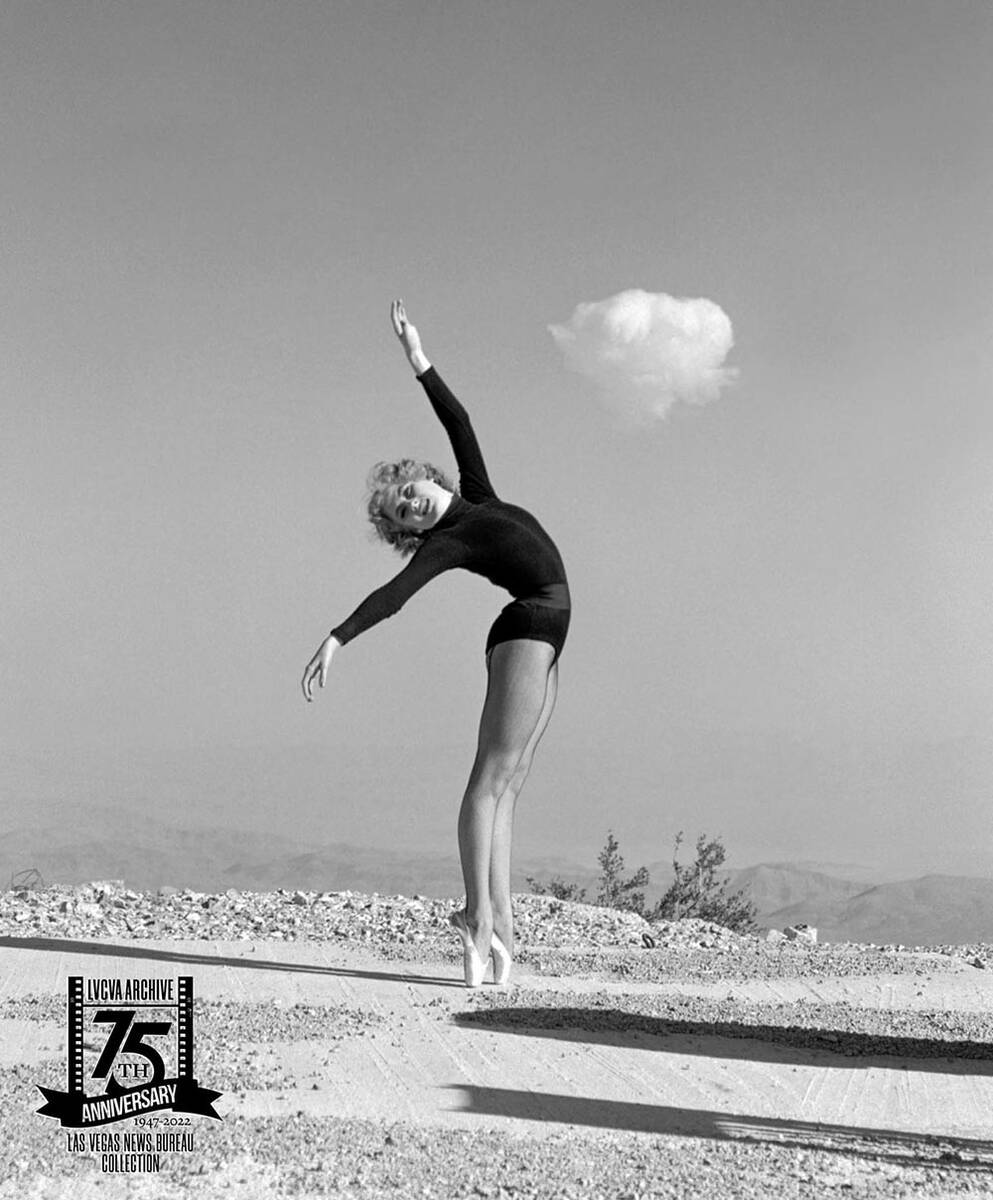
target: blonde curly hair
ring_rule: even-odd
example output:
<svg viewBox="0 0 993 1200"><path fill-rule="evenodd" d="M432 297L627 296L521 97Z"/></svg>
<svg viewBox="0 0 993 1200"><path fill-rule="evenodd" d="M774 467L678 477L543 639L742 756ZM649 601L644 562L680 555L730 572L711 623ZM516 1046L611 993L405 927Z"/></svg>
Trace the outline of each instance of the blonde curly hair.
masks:
<svg viewBox="0 0 993 1200"><path fill-rule="evenodd" d="M373 536L383 540L403 556L408 556L416 550L426 535L397 526L383 511L383 505L388 489L392 486L425 479L435 482L447 490L457 494L455 486L441 470L429 463L405 458L393 463L383 462L377 463L369 473L367 481L369 496L367 506L368 516L374 530Z"/></svg>

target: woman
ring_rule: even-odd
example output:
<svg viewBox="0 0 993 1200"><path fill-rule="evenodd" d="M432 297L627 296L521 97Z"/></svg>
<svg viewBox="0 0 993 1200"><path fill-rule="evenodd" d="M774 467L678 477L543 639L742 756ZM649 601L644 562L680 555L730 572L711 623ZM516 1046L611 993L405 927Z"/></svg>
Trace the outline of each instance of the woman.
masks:
<svg viewBox="0 0 993 1200"><path fill-rule="evenodd" d="M371 595L325 639L305 670L302 689L310 702L315 681L323 688L334 653L355 636L398 611L410 596L441 572L458 567L482 575L514 596L491 628L486 645L488 681L475 759L459 813L458 836L467 907L450 919L463 940L466 986L480 987L489 957L493 957L495 982L507 982L513 947L510 877L512 830L515 806L556 700L559 656L569 624L570 602L564 566L554 543L529 513L496 497L467 414L423 353L419 336L398 299L391 307L392 324L414 371L450 439L459 470L458 493L435 467L407 460L374 468L368 514L381 537L412 560L398 575Z"/></svg>

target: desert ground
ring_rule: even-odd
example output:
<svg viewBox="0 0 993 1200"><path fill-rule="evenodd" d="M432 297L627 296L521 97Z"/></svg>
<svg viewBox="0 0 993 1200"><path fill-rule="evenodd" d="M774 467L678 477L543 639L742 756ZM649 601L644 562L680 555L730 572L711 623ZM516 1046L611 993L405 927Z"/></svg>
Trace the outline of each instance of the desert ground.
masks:
<svg viewBox="0 0 993 1200"><path fill-rule="evenodd" d="M952 1196L993 1194L993 970L983 947L914 948L772 944L693 921L663 923L646 942L640 917L535 897L515 897L519 947L510 987L464 988L456 940L443 921L456 902L336 893L138 895L117 884L4 896L0 909L0 1059L5 1135L0 1155L0 1197L179 1197L332 1196L697 1197ZM217 1117L187 1116L188 1148L161 1152L155 1169L113 1170L98 1149L71 1149L57 1119L37 1114L44 1088L66 1087L66 989L68 977L167 979L193 976L196 1079L218 1093ZM138 1128L131 1117L103 1128L121 1134Z"/></svg>

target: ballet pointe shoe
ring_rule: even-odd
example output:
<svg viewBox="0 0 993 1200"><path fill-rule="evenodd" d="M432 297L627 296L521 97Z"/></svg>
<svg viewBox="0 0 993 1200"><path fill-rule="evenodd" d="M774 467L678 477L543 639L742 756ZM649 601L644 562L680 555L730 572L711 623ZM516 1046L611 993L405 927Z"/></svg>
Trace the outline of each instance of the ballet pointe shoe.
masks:
<svg viewBox="0 0 993 1200"><path fill-rule="evenodd" d="M493 961L494 973L494 984L498 986L505 986L509 980L512 964L512 958L498 935L494 931L491 942L491 957Z"/></svg>
<svg viewBox="0 0 993 1200"><path fill-rule="evenodd" d="M466 986L470 988L478 988L482 986L487 966L487 960L481 958L472 940L471 934L466 923L464 913L460 911L452 914L449 919L450 924L459 934L463 942L464 956L464 973Z"/></svg>

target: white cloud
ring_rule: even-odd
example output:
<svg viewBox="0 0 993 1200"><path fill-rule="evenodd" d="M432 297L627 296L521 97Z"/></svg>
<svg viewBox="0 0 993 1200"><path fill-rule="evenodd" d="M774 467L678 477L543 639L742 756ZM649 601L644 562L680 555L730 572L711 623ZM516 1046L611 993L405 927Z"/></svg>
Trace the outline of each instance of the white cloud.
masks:
<svg viewBox="0 0 993 1200"><path fill-rule="evenodd" d="M715 302L703 298L687 299L630 288L604 300L578 304L568 323L547 327L564 355L566 365L591 379L603 393L636 419L664 418L676 401L701 405L715 399L738 373L722 364L734 344L731 320Z"/></svg>

